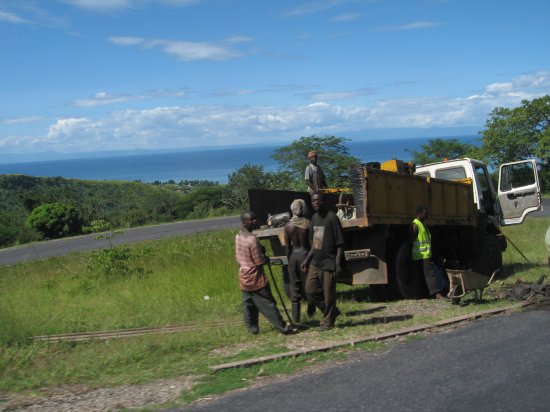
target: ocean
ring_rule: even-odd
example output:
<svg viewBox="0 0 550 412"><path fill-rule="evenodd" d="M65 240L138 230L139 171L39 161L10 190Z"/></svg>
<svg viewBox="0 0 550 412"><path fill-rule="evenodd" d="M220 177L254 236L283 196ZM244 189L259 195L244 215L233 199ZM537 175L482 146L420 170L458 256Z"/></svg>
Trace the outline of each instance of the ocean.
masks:
<svg viewBox="0 0 550 412"><path fill-rule="evenodd" d="M263 146L197 150L176 152L141 154L120 156L42 161L20 163L0 164L0 174L21 174L35 176L73 178L87 180L117 180L140 181L148 183L156 181L165 182L172 180L178 182L182 180L207 180L222 183L227 183L229 175L246 164L261 165L267 171L277 171L278 163L270 157L279 146ZM351 155L357 157L363 162L383 161L395 158L410 161L411 155L407 150L421 150L421 146L426 144L430 138L391 139L345 142ZM476 136L458 137L460 142L476 144ZM318 161L322 167L322 156Z"/></svg>

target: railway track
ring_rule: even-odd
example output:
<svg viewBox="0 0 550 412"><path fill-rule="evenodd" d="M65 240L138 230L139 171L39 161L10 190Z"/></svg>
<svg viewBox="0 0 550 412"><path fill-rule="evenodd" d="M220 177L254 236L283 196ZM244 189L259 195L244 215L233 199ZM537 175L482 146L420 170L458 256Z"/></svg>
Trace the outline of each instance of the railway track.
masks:
<svg viewBox="0 0 550 412"><path fill-rule="evenodd" d="M160 334L177 333L189 331L194 331L207 328L228 326L242 323L242 321L211 322L199 325L177 325L157 327L150 327L114 330L92 332L70 333L66 334L48 335L35 336L31 338L33 341L54 342L78 342L96 340L101 340L125 338L142 336L154 334Z"/></svg>

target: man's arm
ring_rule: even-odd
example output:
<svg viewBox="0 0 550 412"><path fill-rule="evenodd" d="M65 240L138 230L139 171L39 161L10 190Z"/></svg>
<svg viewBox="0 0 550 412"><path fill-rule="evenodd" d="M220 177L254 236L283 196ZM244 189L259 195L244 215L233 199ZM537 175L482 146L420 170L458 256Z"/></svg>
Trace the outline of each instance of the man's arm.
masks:
<svg viewBox="0 0 550 412"><path fill-rule="evenodd" d="M335 228L336 255L335 261L336 265L336 272L339 273L341 272L344 254L344 239L342 227L339 219L335 216L334 222Z"/></svg>
<svg viewBox="0 0 550 412"><path fill-rule="evenodd" d="M339 246L337 247L336 258L336 272L337 274L341 273L342 269L343 257L344 256L343 249L344 249L343 246Z"/></svg>
<svg viewBox="0 0 550 412"><path fill-rule="evenodd" d="M311 248L306 256L302 262L300 268L302 272L306 272L308 271L309 263L311 260L313 252L313 248Z"/></svg>

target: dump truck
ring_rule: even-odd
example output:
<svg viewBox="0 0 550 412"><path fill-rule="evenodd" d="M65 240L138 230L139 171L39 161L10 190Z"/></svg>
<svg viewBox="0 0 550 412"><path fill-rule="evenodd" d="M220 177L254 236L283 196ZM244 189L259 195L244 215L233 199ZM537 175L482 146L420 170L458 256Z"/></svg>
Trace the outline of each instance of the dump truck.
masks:
<svg viewBox="0 0 550 412"><path fill-rule="evenodd" d="M502 226L522 223L528 213L542 209L542 205L536 160L528 160L500 165L497 190L495 190L486 163L470 158L461 158L419 166L396 159L381 163L360 164L351 168L349 188L325 189L325 202L341 219L345 242L344 251L345 260L339 282L355 285L371 285L380 298L420 298L428 295L425 280L411 269L411 247L408 239L409 227L420 204L429 208L429 217L426 223L431 233L433 257L444 269L468 269L490 276L502 267L502 253L507 247L507 239L501 231ZM273 254L272 261L283 265L283 278L286 261L283 226L285 219L273 219L273 216L290 216L290 204L294 199L303 198L311 211L310 195L306 192L279 190L249 189L249 209L254 211L261 225L255 232L262 243L268 242Z"/></svg>

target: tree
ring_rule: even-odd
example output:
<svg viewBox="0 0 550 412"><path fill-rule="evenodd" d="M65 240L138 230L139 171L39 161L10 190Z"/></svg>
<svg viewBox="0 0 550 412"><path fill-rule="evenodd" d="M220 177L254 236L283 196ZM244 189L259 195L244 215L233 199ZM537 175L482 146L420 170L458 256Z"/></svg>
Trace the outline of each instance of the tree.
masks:
<svg viewBox="0 0 550 412"><path fill-rule="evenodd" d="M74 206L62 203L49 203L36 207L31 213L27 221L27 226L41 234L44 238L49 239L59 238L80 233L82 226L82 219L78 211Z"/></svg>
<svg viewBox="0 0 550 412"><path fill-rule="evenodd" d="M287 171L295 182L301 182L300 187L303 191L305 185L304 178L304 172L308 162L307 153L313 150L317 152L319 157L319 165L323 170L327 179L328 185L332 187L344 187L349 186L348 178L350 166L360 163L360 160L349 155L349 149L344 145L349 139L332 136L314 136L302 137L289 145L277 149L272 156L279 164L280 171Z"/></svg>
<svg viewBox="0 0 550 412"><path fill-rule="evenodd" d="M506 162L534 157L539 159L546 168L550 159L550 94L530 101L524 99L520 106L512 109L500 107L495 108L486 123L486 129L482 133L482 139L483 143L482 150L493 166Z"/></svg>
<svg viewBox="0 0 550 412"><path fill-rule="evenodd" d="M292 179L289 173L285 172L266 172L261 165L246 164L228 176L228 183L224 189L222 196L222 202L228 209L240 211L248 209L248 189L289 189Z"/></svg>
<svg viewBox="0 0 550 412"><path fill-rule="evenodd" d="M178 202L176 208L176 213L178 218L190 217L193 212L196 217L205 213L212 209L218 208L223 206L222 199L224 192L224 188L220 185L216 186L206 187L200 187L183 196ZM197 213L200 209L201 213Z"/></svg>
<svg viewBox="0 0 550 412"><path fill-rule="evenodd" d="M475 146L467 143L462 143L457 139L445 139L438 138L434 139L430 139L427 144L421 146L422 151L418 151L410 149L404 149L413 156L412 161L417 164L424 164L442 161L446 158L451 159L471 156L475 149Z"/></svg>

